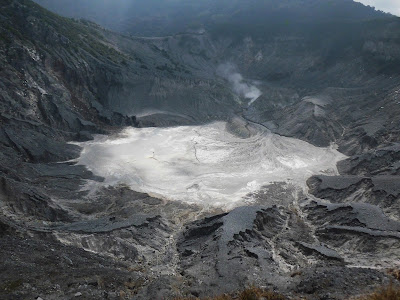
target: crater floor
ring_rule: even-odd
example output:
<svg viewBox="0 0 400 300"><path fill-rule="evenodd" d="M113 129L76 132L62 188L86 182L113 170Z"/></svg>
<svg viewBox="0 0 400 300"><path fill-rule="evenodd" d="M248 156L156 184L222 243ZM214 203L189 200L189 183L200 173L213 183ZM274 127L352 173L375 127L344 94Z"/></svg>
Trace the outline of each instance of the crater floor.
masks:
<svg viewBox="0 0 400 300"><path fill-rule="evenodd" d="M229 130L226 122L215 122L206 125L198 126L184 126L165 128L132 128L126 129L116 136L96 136L94 141L79 143L84 148L77 163L85 165L96 174L105 178L101 185L127 184L134 190L151 194L171 200L177 200L209 206L231 208L243 204L244 197L258 190L263 186L275 182L285 182L290 183L302 189L306 188L306 180L311 176L317 174L337 174L336 163L346 157L332 148L319 148L300 140L279 136L259 127L251 128L252 133L248 138L239 137ZM251 197L246 197L246 201L251 201Z"/></svg>

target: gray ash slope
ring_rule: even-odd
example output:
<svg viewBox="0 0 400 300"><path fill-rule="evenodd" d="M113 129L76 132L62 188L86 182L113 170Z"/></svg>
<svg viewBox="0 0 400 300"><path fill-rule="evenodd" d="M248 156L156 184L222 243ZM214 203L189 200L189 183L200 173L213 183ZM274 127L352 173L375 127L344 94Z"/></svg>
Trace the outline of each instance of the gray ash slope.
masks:
<svg viewBox="0 0 400 300"><path fill-rule="evenodd" d="M134 38L116 34L87 21L75 21L57 16L28 1L0 0L0 100L0 244L1 277L0 296L5 299L28 299L39 296L45 299L69 298L78 293L89 299L110 298L158 299L184 295L202 296L239 289L252 282L291 295L300 295L313 299L340 299L366 292L390 280L384 269L394 265L400 251L399 168L400 69L399 20L365 8L352 10L357 21L338 19L321 25L318 21L277 28L267 34L253 29L260 24L248 24L236 35L231 34L233 28L242 24L218 23L201 33L183 33L160 38ZM66 161L78 156L81 149L65 142L76 140L89 140L94 133L111 133L125 126L157 126L196 124L211 120L228 120L236 113L251 121L263 124L279 134L296 137L320 146L334 142L351 158L339 163L340 177L317 176L308 180L311 195L290 194L290 186L280 183L267 186L257 194L258 206L238 208L230 212L217 211L205 213L195 205L165 201L119 186L103 189L94 195L80 190L85 180L103 181L83 167ZM227 62L235 64L244 77L255 80L263 95L248 108L248 100L234 93L229 83L215 75L218 66ZM237 20L247 20L245 11ZM309 13L322 14L318 9Z"/></svg>

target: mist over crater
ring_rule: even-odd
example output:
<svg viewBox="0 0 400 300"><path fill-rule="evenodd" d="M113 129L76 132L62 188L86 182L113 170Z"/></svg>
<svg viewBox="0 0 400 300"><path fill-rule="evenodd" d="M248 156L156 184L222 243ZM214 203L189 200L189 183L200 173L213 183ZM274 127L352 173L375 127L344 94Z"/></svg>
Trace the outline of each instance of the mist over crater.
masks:
<svg viewBox="0 0 400 300"><path fill-rule="evenodd" d="M165 128L130 128L123 131L117 136L97 136L94 141L79 144L84 148L77 163L85 165L96 174L105 178L104 185L128 184L133 190L149 193L170 200L176 200L208 206L215 206L229 208L243 204L243 197L258 190L264 185L275 182L288 182L304 190L306 179L315 174L337 174L336 162L346 157L332 148L318 148L306 142L273 134L261 128L252 128L253 132L248 138L239 137L228 130L225 122L215 122L207 125L197 126L184 126Z"/></svg>

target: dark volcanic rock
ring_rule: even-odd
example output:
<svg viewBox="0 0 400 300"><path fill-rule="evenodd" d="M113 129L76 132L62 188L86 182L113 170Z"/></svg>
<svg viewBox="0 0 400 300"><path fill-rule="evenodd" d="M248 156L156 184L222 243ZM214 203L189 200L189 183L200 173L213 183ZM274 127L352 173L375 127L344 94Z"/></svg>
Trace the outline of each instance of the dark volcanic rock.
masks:
<svg viewBox="0 0 400 300"><path fill-rule="evenodd" d="M35 219L55 222L56 221L67 221L71 220L71 216L51 199L51 198L36 188L20 182L2 177L0 180L0 194L2 197L2 204L8 208L3 208L3 213L11 214L17 216L16 219L27 217L35 217Z"/></svg>
<svg viewBox="0 0 400 300"><path fill-rule="evenodd" d="M349 268L332 266L328 268L324 267L320 267L313 269L304 269L299 276L299 281L294 288L294 292L304 295L310 299L323 299L327 300L340 299L345 299L374 290L374 287L381 285L388 284L388 279L380 271L357 268Z"/></svg>
<svg viewBox="0 0 400 300"><path fill-rule="evenodd" d="M333 204L318 202L312 202L304 208L307 215L307 219L317 228L315 234L321 242L336 250L343 257L345 262L354 266L363 266L390 267L390 262L396 255L396 250L400 245L400 222L392 219L383 213L383 211L374 205L366 204Z"/></svg>
<svg viewBox="0 0 400 300"><path fill-rule="evenodd" d="M137 121L138 119L139 126L144 127L165 127L180 126L184 126L193 125L197 123L195 120L189 117L182 115L177 115L165 113L153 113L155 114L151 114L144 116L138 117Z"/></svg>
<svg viewBox="0 0 400 300"><path fill-rule="evenodd" d="M362 293L389 281L388 277L379 271L367 269L349 268L344 265L361 266L366 263L380 265L383 257L389 261L395 258L400 239L400 223L390 220L378 209L371 205L356 205L326 204L310 202L300 212L294 208L286 209L282 207L240 207L229 213L206 218L186 225L177 243L180 260L179 266L181 275L189 281L189 287L183 287L183 293L198 296L213 295L234 290L250 284L255 284L284 292L307 296L310 299L342 299ZM373 261L369 255L374 255Z"/></svg>
<svg viewBox="0 0 400 300"><path fill-rule="evenodd" d="M383 209L387 213L398 219L400 218L400 206L399 202L400 196L400 176L375 176L371 177L351 176L312 176L307 182L311 193L319 198L326 199L334 203L346 203L357 202L373 204Z"/></svg>
<svg viewBox="0 0 400 300"><path fill-rule="evenodd" d="M400 144L396 144L391 146L377 149L363 154L353 156L346 160L342 161L338 163L338 169L340 173L344 174L359 175L363 176L382 175L400 175Z"/></svg>
<svg viewBox="0 0 400 300"><path fill-rule="evenodd" d="M234 290L245 285L260 276L264 277L271 277L267 275L278 271L279 267L273 258L272 247L268 240L279 233L284 225L286 216L282 215L277 208L247 207L240 207L229 213L204 219L187 225L178 242L178 250L180 254L180 267L184 276L190 280L192 290L202 294L214 294Z"/></svg>
<svg viewBox="0 0 400 300"><path fill-rule="evenodd" d="M136 293L141 283L145 283L146 279L144 274L139 271L131 271L129 265L91 253L75 247L69 247L57 242L27 238L7 236L0 238L0 260L2 264L2 269L0 273L0 298L5 299L35 299L39 296L43 299L58 299L63 298L72 299L77 293L81 293L84 299L121 299L121 294L132 296Z"/></svg>
<svg viewBox="0 0 400 300"><path fill-rule="evenodd" d="M212 217L189 224L185 229L178 242L178 250L180 254L180 262L181 274L190 280L191 289L189 293L199 293L203 295L210 295L222 292L228 292L253 283L283 290L288 288L287 283L288 273L297 265L306 265L309 257L321 264L330 263L337 264L342 260L338 253L320 244L311 237L309 227L292 211L274 207L267 208L259 207L240 207L227 214Z"/></svg>
<svg viewBox="0 0 400 300"><path fill-rule="evenodd" d="M20 129L9 127L4 129L5 134L9 141L12 147L14 147L16 151L26 157L31 163L49 162L53 162L69 160L76 157L80 154L80 148L75 145L66 145L64 140L56 141L43 134L37 132L33 130L25 129L24 134L20 134Z"/></svg>

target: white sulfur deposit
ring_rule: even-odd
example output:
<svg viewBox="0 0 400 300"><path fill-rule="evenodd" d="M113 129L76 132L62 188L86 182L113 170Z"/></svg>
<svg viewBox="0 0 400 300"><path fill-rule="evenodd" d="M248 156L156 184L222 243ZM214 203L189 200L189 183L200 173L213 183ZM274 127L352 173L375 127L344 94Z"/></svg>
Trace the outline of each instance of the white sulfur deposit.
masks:
<svg viewBox="0 0 400 300"><path fill-rule="evenodd" d="M127 184L134 190L148 193L172 200L178 200L205 205L228 207L236 206L246 194L256 191L262 186L269 183L283 181L292 183L305 189L305 182L311 175L325 173L336 174L336 162L346 157L332 148L319 148L300 140L283 137L262 130L247 139L240 138L226 131L226 122L216 122L211 124L200 126L187 126L167 128L126 128L118 137L96 136L94 141L79 144L84 148L77 163L85 165L95 174L105 178L104 185Z"/></svg>

